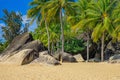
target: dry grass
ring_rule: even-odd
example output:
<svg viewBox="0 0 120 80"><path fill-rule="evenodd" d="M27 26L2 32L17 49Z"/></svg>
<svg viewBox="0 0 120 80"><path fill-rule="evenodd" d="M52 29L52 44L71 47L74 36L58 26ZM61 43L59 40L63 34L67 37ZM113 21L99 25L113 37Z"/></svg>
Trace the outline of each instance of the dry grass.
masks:
<svg viewBox="0 0 120 80"><path fill-rule="evenodd" d="M99 63L64 63L63 65L57 66L44 65L38 64L32 64L21 66L19 66L14 64L10 65L12 64L6 64L0 63L0 80L120 80L120 64L115 64Z"/></svg>

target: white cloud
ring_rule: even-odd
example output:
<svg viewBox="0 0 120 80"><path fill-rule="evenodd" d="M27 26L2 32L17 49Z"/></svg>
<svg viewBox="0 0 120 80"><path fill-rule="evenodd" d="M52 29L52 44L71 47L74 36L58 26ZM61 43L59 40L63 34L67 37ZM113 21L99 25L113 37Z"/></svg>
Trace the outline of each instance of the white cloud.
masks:
<svg viewBox="0 0 120 80"><path fill-rule="evenodd" d="M27 18L27 15L23 15L22 17L23 21L22 20L23 25L26 23L28 23L32 20L29 18ZM36 21L36 19L29 27L29 31L34 31L37 26Z"/></svg>
<svg viewBox="0 0 120 80"><path fill-rule="evenodd" d="M36 19L33 23L33 24L30 25L29 30L29 31L33 31L37 28Z"/></svg>
<svg viewBox="0 0 120 80"><path fill-rule="evenodd" d="M28 16L27 15L23 15L22 18L23 21L21 22L24 24L30 22L31 19L26 17Z"/></svg>
<svg viewBox="0 0 120 80"><path fill-rule="evenodd" d="M3 33L1 27L1 26L5 26L5 24L4 23L0 23L0 40L3 40L3 36L2 38Z"/></svg>
<svg viewBox="0 0 120 80"><path fill-rule="evenodd" d="M4 23L0 23L0 27L2 26L6 26L5 25Z"/></svg>

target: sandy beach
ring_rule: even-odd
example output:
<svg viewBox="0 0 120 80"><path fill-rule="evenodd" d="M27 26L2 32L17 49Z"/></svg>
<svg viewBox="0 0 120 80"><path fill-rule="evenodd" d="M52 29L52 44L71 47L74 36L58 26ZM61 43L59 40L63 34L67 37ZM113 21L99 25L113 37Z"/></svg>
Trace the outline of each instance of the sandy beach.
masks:
<svg viewBox="0 0 120 80"><path fill-rule="evenodd" d="M120 64L115 64L99 63L65 63L59 66L44 65L38 64L32 64L20 66L11 64L6 64L0 63L0 80L120 80Z"/></svg>

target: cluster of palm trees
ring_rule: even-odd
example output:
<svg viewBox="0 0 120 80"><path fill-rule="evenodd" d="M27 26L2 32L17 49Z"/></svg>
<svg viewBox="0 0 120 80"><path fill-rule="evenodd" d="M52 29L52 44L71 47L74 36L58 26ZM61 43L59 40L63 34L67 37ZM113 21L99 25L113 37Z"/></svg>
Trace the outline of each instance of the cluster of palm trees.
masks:
<svg viewBox="0 0 120 80"><path fill-rule="evenodd" d="M40 26L44 26L46 29L48 41L48 50L50 53L50 38L51 32L50 34L49 26L54 24L55 25L60 25L61 36L60 37L62 45L61 50L63 53L64 51L64 29L66 24L71 26L71 31L75 32L77 34L82 31L83 32L87 34L87 60L89 60L89 40L91 39L96 43L101 41L101 61L105 60L104 59L104 43L106 39L111 38L114 40L115 40L119 39L120 33L120 1L118 0L79 0L75 1L69 0L34 0L30 3L31 9L28 10L28 17L32 18L33 20L31 21L37 20L37 24Z"/></svg>

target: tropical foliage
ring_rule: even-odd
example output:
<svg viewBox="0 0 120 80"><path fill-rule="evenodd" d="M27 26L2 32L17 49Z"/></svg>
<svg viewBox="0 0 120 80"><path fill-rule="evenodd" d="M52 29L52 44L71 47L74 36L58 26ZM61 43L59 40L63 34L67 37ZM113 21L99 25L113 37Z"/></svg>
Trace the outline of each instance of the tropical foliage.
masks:
<svg viewBox="0 0 120 80"><path fill-rule="evenodd" d="M73 55L77 54L81 52L85 49L85 44L83 40L82 39L80 40L76 38L72 38L66 41L65 42L64 49L65 47L65 52L67 52Z"/></svg>
<svg viewBox="0 0 120 80"><path fill-rule="evenodd" d="M3 42L5 43L1 42L0 43L0 54L3 52L8 45L8 42Z"/></svg>
<svg viewBox="0 0 120 80"><path fill-rule="evenodd" d="M116 10L118 2L118 0L100 0L98 1L91 2L91 3L88 9L87 10L88 19L96 24L94 25L96 26L92 26L94 27L92 34L93 41L97 42L99 38L100 39L101 37L101 45L102 43L101 48L101 61L105 60L104 59L103 54L104 56L104 43L108 35L110 37L116 37L114 36L113 35L114 30L115 32L116 25L113 25L116 23L112 23L115 21L113 20L117 20L113 17L112 17L114 14L114 10Z"/></svg>
<svg viewBox="0 0 120 80"><path fill-rule="evenodd" d="M102 44L101 47L101 62L104 59L105 41L112 38L114 40L119 40L120 32L120 5L119 7L120 1L118 0L79 0L75 2L71 0L43 0L44 5L43 3L42 5L42 0L35 0L32 2L35 2L34 4L32 3L32 5L36 4L33 8L28 11L28 15L30 14L33 19L37 17L38 25L42 22L45 24L45 20L46 20L48 27L49 34L50 38L49 37L50 45L51 45L53 41L55 47L58 42L62 51L65 51L71 53L71 52L74 53L78 52L75 50L81 50L80 47L84 47L78 44L82 41L80 41L76 38L74 37L78 37L76 35L83 33L87 35L87 61L89 58L89 46L90 42L95 42L95 43L99 42ZM40 28L39 26L35 31L34 34L38 34L37 38L35 39L40 39L44 44L49 45L45 42L47 42L47 39L45 39L47 34L45 30L45 28L41 27L45 25L43 25L42 24ZM73 48L73 44L75 46L76 44L77 48ZM44 35L41 33L45 33ZM42 37L39 36L43 35L42 36ZM41 38L38 38L39 37ZM91 40L93 41L90 41Z"/></svg>
<svg viewBox="0 0 120 80"><path fill-rule="evenodd" d="M38 26L32 34L35 40L36 39L42 41L45 46L48 47L48 50L50 53L54 53L54 51L58 50L64 51L69 53L74 54L78 53L82 51L86 48L87 56L87 61L89 61L89 48L90 44L93 44L90 42L93 42L97 44L99 43L101 46L99 49L101 53L101 61L105 60L104 59L104 57L105 43L110 39L116 41L120 40L120 1L118 0L71 0L33 0L30 4L31 8L29 9L27 13L28 17L32 19L31 23L34 21L36 21ZM21 34L21 27L22 23L21 14L17 14L14 12L9 13L7 10L4 10L5 16L1 19L6 25L7 26L1 28L4 32L4 38L9 42L17 35ZM79 34L84 34L87 36L86 40L84 40L77 36L81 35ZM1 46L4 44L0 44Z"/></svg>

